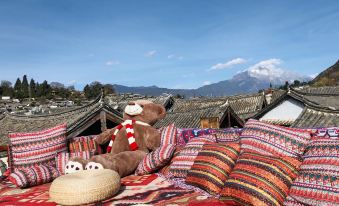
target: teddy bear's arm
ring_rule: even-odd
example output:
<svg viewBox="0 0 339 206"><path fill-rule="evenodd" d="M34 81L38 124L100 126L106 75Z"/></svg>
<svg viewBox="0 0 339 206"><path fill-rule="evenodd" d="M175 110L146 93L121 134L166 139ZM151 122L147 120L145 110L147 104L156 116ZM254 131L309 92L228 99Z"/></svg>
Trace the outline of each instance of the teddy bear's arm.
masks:
<svg viewBox="0 0 339 206"><path fill-rule="evenodd" d="M102 145L106 143L111 140L112 135L115 129L116 128L111 128L113 129L108 129L100 134L99 134L95 140L99 145Z"/></svg>

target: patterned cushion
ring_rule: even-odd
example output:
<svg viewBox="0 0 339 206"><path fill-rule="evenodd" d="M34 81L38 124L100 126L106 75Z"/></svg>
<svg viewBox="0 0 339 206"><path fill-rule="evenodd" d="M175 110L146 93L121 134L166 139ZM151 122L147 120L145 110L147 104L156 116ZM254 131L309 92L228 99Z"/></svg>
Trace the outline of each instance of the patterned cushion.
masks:
<svg viewBox="0 0 339 206"><path fill-rule="evenodd" d="M307 205L339 205L339 185L338 181L339 171L339 137L338 139L339 128L331 128L327 130L322 129L317 132L317 136L312 139L306 151L299 175L293 183L289 193L289 199L294 199L294 200ZM290 201L286 201L284 205L292 205ZM337 133L332 131L338 131Z"/></svg>
<svg viewBox="0 0 339 206"><path fill-rule="evenodd" d="M199 187L204 190L211 194L215 195L219 193L223 187L226 180L229 174L233 168L238 157L240 150L240 143L230 143L226 144L214 143L204 145L202 149L198 154L191 169L188 173L186 180L186 183Z"/></svg>
<svg viewBox="0 0 339 206"><path fill-rule="evenodd" d="M173 164L173 158L174 160L177 155L178 157L178 155L184 147L185 146L183 146L179 145L181 146L176 146L172 156L172 158L169 162L169 163L164 166L164 167L159 170L159 174L160 173L166 177L171 177L170 169L170 165Z"/></svg>
<svg viewBox="0 0 339 206"><path fill-rule="evenodd" d="M140 162L136 170L135 174L138 175L142 175L149 174L156 171L164 166L170 161L175 150L176 136L177 130L174 124L170 124L170 125L164 128L161 133L161 143L160 147L150 153L144 158L142 162Z"/></svg>
<svg viewBox="0 0 339 206"><path fill-rule="evenodd" d="M69 145L69 151L72 153L74 153L86 151L90 151L93 155L100 154L102 153L100 146L95 142L95 137L96 139L97 135L92 135L88 136L84 136L76 137L71 140L70 141L68 147Z"/></svg>
<svg viewBox="0 0 339 206"><path fill-rule="evenodd" d="M166 165L170 160L175 150L175 146L170 144L168 145L162 145L154 151L148 154L138 166L135 173L137 175L144 175L149 174L156 171Z"/></svg>
<svg viewBox="0 0 339 206"><path fill-rule="evenodd" d="M75 157L80 157L86 160L90 159L93 155L91 152L87 151L82 151L84 152L69 153L65 152L61 152L57 154L56 159L56 167L60 174L64 175L65 173L65 167L70 158Z"/></svg>
<svg viewBox="0 0 339 206"><path fill-rule="evenodd" d="M233 170L229 176L229 178L225 183L223 190L221 192L221 199L225 201L228 204L233 204L237 203L243 205L282 205L292 182L297 175L299 167L301 163L296 157L275 157L252 153L242 153L239 157Z"/></svg>
<svg viewBox="0 0 339 206"><path fill-rule="evenodd" d="M187 145L185 144L189 142L190 138L191 139L198 137L205 136L211 134L215 132L215 129L208 129L190 128L178 128L177 131L178 135L177 136L177 145Z"/></svg>
<svg viewBox="0 0 339 206"><path fill-rule="evenodd" d="M267 155L284 156L290 156L299 157L303 154L308 143L310 139L310 133L306 130L291 128L284 127L271 124L251 119L245 125L244 129L241 134L241 150L244 152L250 152L259 153Z"/></svg>
<svg viewBox="0 0 339 206"><path fill-rule="evenodd" d="M11 133L8 135L10 142L10 167L12 172L20 170L31 167L34 165L42 165L55 167L55 156L60 152L67 150L66 143L66 123L43 131L26 133Z"/></svg>
<svg viewBox="0 0 339 206"><path fill-rule="evenodd" d="M177 129L174 124L170 124L161 131L161 145L166 145L170 144L172 145L176 145L177 137Z"/></svg>
<svg viewBox="0 0 339 206"><path fill-rule="evenodd" d="M53 167L41 165L37 166L32 166L32 167L20 170L17 170L10 174L9 179L12 183L21 188L24 188L39 185L50 182L56 178L60 175L56 168L54 167Z"/></svg>
<svg viewBox="0 0 339 206"><path fill-rule="evenodd" d="M205 144L209 144L214 142L216 141L212 141L210 138L198 137L197 138L191 139L175 158L174 157L171 165L169 171L172 176L177 177L186 177L187 173L191 168L193 164L195 159L199 152Z"/></svg>
<svg viewBox="0 0 339 206"><path fill-rule="evenodd" d="M228 129L220 129L215 131L214 133L216 136L216 141L219 143L238 142L240 141L240 134L242 130L243 129L226 128Z"/></svg>

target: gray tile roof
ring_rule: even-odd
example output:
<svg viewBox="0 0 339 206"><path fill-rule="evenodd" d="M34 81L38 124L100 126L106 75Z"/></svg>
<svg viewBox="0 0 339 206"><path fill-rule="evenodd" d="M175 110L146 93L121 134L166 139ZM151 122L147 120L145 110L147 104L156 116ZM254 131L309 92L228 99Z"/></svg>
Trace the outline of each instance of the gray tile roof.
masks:
<svg viewBox="0 0 339 206"><path fill-rule="evenodd" d="M8 132L28 132L37 131L52 127L63 123L67 123L67 130L68 134L73 132L84 124L88 120L95 115L101 112L100 111L104 110L114 116L118 122L122 122L122 114L109 106L102 101L101 97L99 97L89 104L75 109L57 113L44 115L34 115L30 116L11 114L7 113L0 121L0 145L4 145L8 144L8 140L7 136Z"/></svg>
<svg viewBox="0 0 339 206"><path fill-rule="evenodd" d="M191 128L200 127L200 122L201 118L217 117L221 120L222 117L225 113L228 107L230 107L233 116L243 122L261 110L262 107L266 104L264 96L260 92L255 94L247 95L240 95L230 96L218 98L199 98L187 100L188 99L175 99L174 105L170 111L169 111L164 119L156 123L155 126L158 127L166 126L171 123L175 123L177 127L186 127Z"/></svg>
<svg viewBox="0 0 339 206"><path fill-rule="evenodd" d="M311 107L306 106L303 111L302 113L292 125L292 127L307 128L329 127L330 127L339 125L339 110L333 111L327 110L322 110L314 108L309 108Z"/></svg>

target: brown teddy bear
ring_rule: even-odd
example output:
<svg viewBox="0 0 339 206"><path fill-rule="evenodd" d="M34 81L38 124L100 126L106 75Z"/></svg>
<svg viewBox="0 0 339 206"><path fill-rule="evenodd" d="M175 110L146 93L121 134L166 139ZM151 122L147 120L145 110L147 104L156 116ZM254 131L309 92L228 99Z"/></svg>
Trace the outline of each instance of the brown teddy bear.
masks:
<svg viewBox="0 0 339 206"><path fill-rule="evenodd" d="M124 111L123 119L125 120L124 122L112 129L109 129L99 135L96 140L97 143L102 145L110 141L106 154L97 155L90 158L85 165L84 161L77 158L70 159L70 161L66 164L65 173L72 173L81 170L104 169L102 168L115 170L122 177L132 174L143 159L150 151L154 150L160 146L160 139L161 139L159 131L152 126L159 120L164 118L166 114L166 110L162 105L143 100L137 100L139 101L129 102Z"/></svg>

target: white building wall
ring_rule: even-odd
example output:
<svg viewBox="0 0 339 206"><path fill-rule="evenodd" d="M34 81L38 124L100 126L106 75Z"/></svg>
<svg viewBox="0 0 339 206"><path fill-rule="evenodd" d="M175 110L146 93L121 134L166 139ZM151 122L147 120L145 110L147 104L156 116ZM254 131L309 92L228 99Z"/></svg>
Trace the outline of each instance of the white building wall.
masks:
<svg viewBox="0 0 339 206"><path fill-rule="evenodd" d="M304 105L301 103L293 99L287 99L267 113L259 120L285 120L292 121L296 120L303 110L304 109Z"/></svg>

